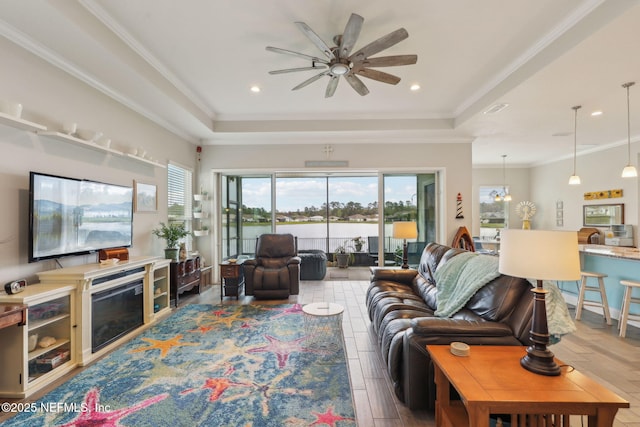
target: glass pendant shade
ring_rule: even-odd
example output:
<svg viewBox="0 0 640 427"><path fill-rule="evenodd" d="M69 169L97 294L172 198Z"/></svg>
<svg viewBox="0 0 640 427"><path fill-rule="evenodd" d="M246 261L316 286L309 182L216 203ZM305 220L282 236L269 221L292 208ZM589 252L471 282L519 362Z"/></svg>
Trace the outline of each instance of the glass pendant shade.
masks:
<svg viewBox="0 0 640 427"><path fill-rule="evenodd" d="M632 178L638 176L636 168L631 164L631 157L630 134L630 114L629 91L629 87L635 84L635 82L629 82L622 85L622 87L626 89L627 95L627 120L628 142L628 162L627 166L623 170L621 176L623 178Z"/></svg>
<svg viewBox="0 0 640 427"><path fill-rule="evenodd" d="M506 189L506 172L505 163L506 155L502 155L503 161L503 189L502 193L497 193L493 199L497 202L502 201L507 201L507 202L512 200L512 196L510 194Z"/></svg>

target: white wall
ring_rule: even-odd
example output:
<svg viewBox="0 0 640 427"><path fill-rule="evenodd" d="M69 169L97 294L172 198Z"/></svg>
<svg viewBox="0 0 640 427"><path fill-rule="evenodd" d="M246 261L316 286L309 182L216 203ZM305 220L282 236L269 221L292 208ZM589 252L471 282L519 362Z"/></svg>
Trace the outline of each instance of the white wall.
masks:
<svg viewBox="0 0 640 427"><path fill-rule="evenodd" d="M638 217L638 180L633 178L621 178L621 172L627 162L627 146L618 146L611 149L577 157L576 173L581 177L581 185L575 186L569 186L568 181L573 169L573 160L571 159L537 167L531 169L532 196L544 208L540 218L544 227L548 229L579 230L583 226L582 213L583 204L624 203L625 211L625 223L634 225L635 237L635 244L638 245L637 233ZM623 189L623 198L592 200L584 200L584 192L594 192L614 189ZM555 205L560 199L563 203L564 227L556 227L555 214ZM632 157L637 168L637 147L632 143Z"/></svg>
<svg viewBox="0 0 640 427"><path fill-rule="evenodd" d="M573 171L573 158L525 169L515 169L507 168L507 181L514 199L510 204L510 228L520 228L521 221L514 211L518 201L529 200L536 204L537 211L532 221L532 228L537 229L576 231L583 227L582 209L585 204L625 203L625 223L634 225L635 237L635 245L638 246L638 179L621 179L620 174L627 161L627 147L624 145L593 153L577 156L577 173L581 178L581 185L575 186L568 185L568 180ZM476 168L473 172L473 192L476 199L473 203L476 214L473 219L473 235L479 232L478 206L478 191L480 186L489 185L502 185L502 168ZM592 200L584 200L584 193L614 189L623 189L623 198ZM561 200L563 208L563 226L556 226L556 205ZM632 143L632 157L638 168L638 147Z"/></svg>
<svg viewBox="0 0 640 427"><path fill-rule="evenodd" d="M442 172L442 186L446 203L444 210L445 238L442 243L449 244L459 226L464 226L470 229L472 216L471 207L471 144L461 143L422 143L403 144L391 141L387 144L337 144L332 146L333 150L329 160L348 160L349 168L339 168L340 172L351 170L359 171L410 172L432 172L438 170ZM323 151L324 145L310 144L298 145L271 145L204 146L202 155L201 168L203 179L211 181L212 171L245 172L256 170L270 173L276 171L287 171L318 172L317 168L304 168L305 160L327 160ZM456 193L462 193L464 219L456 219ZM204 255L206 259L211 259L211 247ZM212 237L210 245L216 244Z"/></svg>
<svg viewBox="0 0 640 427"><path fill-rule="evenodd" d="M4 202L0 214L0 282L5 283L14 279L27 278L30 284L36 282L35 272L57 268L54 260L28 264L28 205L29 171L33 171L131 186L134 180L158 186L158 213L134 213L132 255L162 255L164 243L152 236L149 231L167 218L167 170L123 157L114 156L9 127L0 124L0 199ZM131 147L145 147L151 156L165 164L170 159L190 167L195 167L195 147L107 97L56 68L26 52L0 37L0 50L3 64L0 68L0 100L14 100L24 105L23 118L45 125L51 130L60 130L63 122L71 120L77 122L79 127L99 130L112 139L113 148L125 150ZM63 266L96 261L96 255L60 259Z"/></svg>

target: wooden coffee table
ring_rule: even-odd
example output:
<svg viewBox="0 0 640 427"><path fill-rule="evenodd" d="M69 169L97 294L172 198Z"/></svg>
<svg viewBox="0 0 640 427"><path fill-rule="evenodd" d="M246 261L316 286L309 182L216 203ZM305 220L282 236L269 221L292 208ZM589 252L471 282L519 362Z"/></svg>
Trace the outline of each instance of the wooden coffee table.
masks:
<svg viewBox="0 0 640 427"><path fill-rule="evenodd" d="M521 367L520 360L525 353L525 347L513 346L471 346L470 356L453 356L448 345L428 345L427 349L434 363L436 390L436 426L441 427L489 427L489 414L510 414L513 427L526 418L530 425L549 425L569 427L569 415L588 415L588 427L611 427L618 409L630 407L629 402L579 372L568 367L562 367L560 376L546 376L533 373ZM449 392L451 384L461 397L460 401L452 400ZM563 365L562 361L556 360L559 365Z"/></svg>

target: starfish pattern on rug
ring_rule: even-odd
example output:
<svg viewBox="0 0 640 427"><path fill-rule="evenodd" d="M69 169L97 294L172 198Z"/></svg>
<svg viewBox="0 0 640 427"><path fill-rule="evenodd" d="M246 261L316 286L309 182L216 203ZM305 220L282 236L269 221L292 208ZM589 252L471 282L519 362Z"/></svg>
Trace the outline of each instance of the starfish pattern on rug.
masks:
<svg viewBox="0 0 640 427"><path fill-rule="evenodd" d="M150 343L151 345L146 347L135 349L130 351L130 353L134 353L156 349L159 349L161 352L160 357L164 358L173 347L188 346L197 346L201 344L197 343L184 343L178 342L183 338L183 334L178 334L172 338L165 340L158 340L150 338L140 338L143 340Z"/></svg>
<svg viewBox="0 0 640 427"><path fill-rule="evenodd" d="M347 418L337 415L333 413L333 407L328 407L326 411L323 413L312 412L312 414L318 418L311 424L311 426L324 424L325 425L333 427L336 427L336 422L341 421L354 421L354 418Z"/></svg>
<svg viewBox="0 0 640 427"><path fill-rule="evenodd" d="M286 365L291 353L296 352L317 352L306 347L302 346L301 342L306 340L306 336L289 341L283 341L270 335L263 335L270 343L261 347L257 347L247 350L248 353L254 353L267 352L276 354L279 368L284 368Z"/></svg>
<svg viewBox="0 0 640 427"><path fill-rule="evenodd" d="M212 390L209 395L208 401L212 402L218 400L227 389L232 386L241 387L251 387L251 384L241 383L236 382L232 381L227 378L208 378L202 386L198 388L187 389L179 393L182 395L188 394L201 389L208 389Z"/></svg>
<svg viewBox="0 0 640 427"><path fill-rule="evenodd" d="M241 322L244 324L255 320L248 317L242 317L243 313L239 311L232 313L228 316L222 316L230 313L223 311L217 311L212 313L202 313L197 317L196 321L199 326L213 326L224 325L228 328L231 328L234 322Z"/></svg>
<svg viewBox="0 0 640 427"><path fill-rule="evenodd" d="M210 331L214 329L214 327L212 326L200 326L195 329L190 330L187 332L201 333L203 334Z"/></svg>
<svg viewBox="0 0 640 427"><path fill-rule="evenodd" d="M99 393L99 389L93 387L85 396L83 405L86 409L74 420L58 427L92 427L98 425L104 427L121 427L120 420L124 417L156 403L167 398L170 394L164 393L142 401L127 408L112 411L100 412Z"/></svg>
<svg viewBox="0 0 640 427"><path fill-rule="evenodd" d="M265 308L265 310L280 312L276 315L272 317L272 319L276 319L284 316L293 315L299 315L303 313L302 306L301 304L295 304L291 307Z"/></svg>
<svg viewBox="0 0 640 427"><path fill-rule="evenodd" d="M308 389L306 390L287 387L283 388L274 386L278 384L283 380L292 375L292 372L286 371L271 379L272 380L268 383L259 384L254 382L254 385L259 393L264 397L261 403L263 415L269 415L269 407L270 399L274 393L278 393L288 395L294 395L313 396L313 390Z"/></svg>

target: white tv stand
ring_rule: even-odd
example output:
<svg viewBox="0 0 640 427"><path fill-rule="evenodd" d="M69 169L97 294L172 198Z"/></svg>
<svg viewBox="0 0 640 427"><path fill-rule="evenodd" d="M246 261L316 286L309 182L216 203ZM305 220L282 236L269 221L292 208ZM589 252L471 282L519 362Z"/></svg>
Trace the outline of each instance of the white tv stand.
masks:
<svg viewBox="0 0 640 427"><path fill-rule="evenodd" d="M111 266L102 266L96 263L47 271L38 273L40 284L28 285L24 292L12 295L0 295L0 302L23 304L27 305L29 314L26 324L0 330L0 339L5 345L0 353L0 361L7 371L16 373L10 376L3 375L0 381L0 397L11 397L24 398L71 371L78 365L84 366L117 347L171 312L169 301L170 287L170 260L153 257L135 257ZM143 280L143 324L96 351L92 352L92 295L121 285L132 280ZM46 372L34 368L36 362L40 363L46 357L54 353L57 348L68 352L66 359ZM29 350L28 337L38 332L45 336L56 337L56 342L52 348ZM53 306L58 307L55 312L39 314Z"/></svg>

